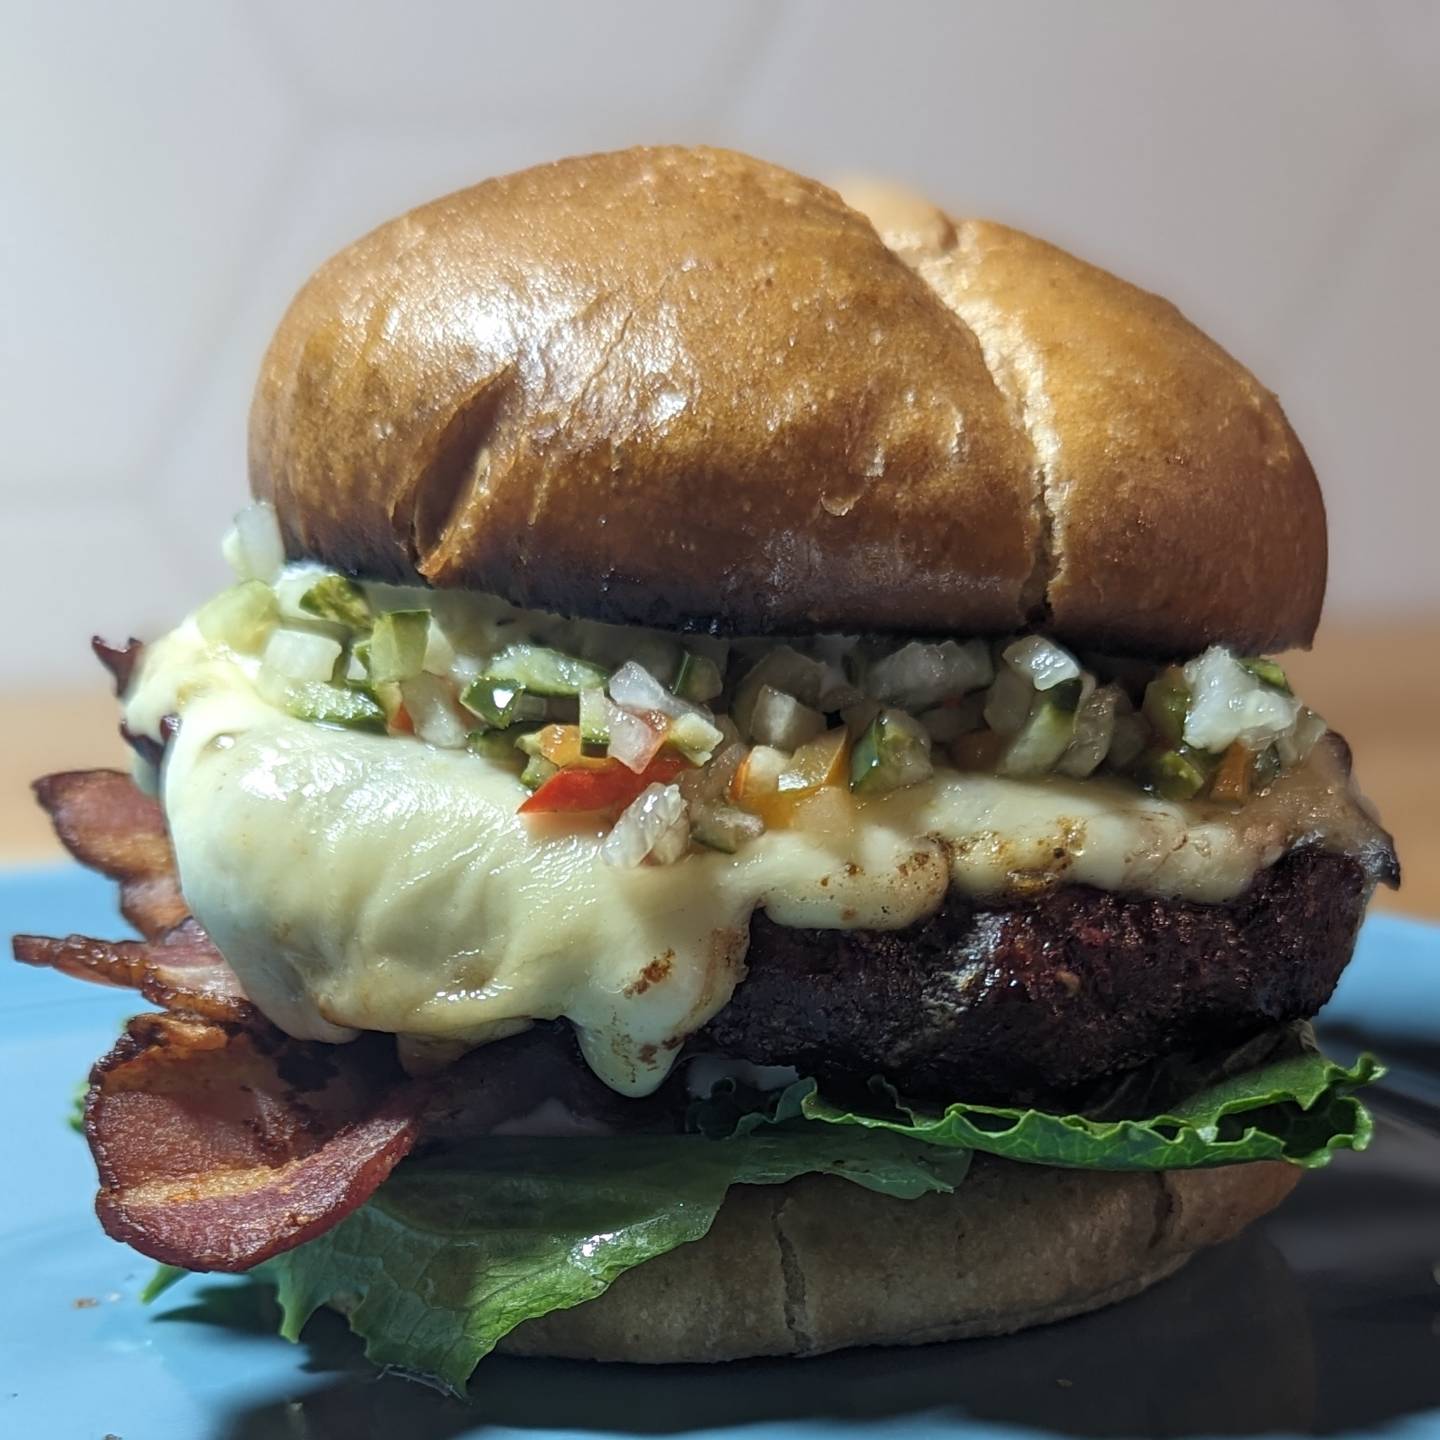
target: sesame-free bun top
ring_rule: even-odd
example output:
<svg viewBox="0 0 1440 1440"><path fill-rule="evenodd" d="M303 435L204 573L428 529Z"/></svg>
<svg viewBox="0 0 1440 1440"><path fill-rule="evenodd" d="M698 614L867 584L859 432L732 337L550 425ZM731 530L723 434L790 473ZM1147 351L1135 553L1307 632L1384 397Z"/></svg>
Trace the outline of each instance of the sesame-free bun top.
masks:
<svg viewBox="0 0 1440 1440"><path fill-rule="evenodd" d="M1096 647L1186 653L1218 640L1253 652L1309 643L1319 615L1327 566L1324 513L1312 468L1272 394L1167 303L1022 233L989 222L953 220L918 198L869 186L850 197L743 155L708 149L651 148L571 159L479 184L384 224L320 267L289 308L264 359L249 426L252 489L277 507L290 551L373 577L493 591L520 605L628 623L755 634L833 631L996 633L1032 625Z"/></svg>

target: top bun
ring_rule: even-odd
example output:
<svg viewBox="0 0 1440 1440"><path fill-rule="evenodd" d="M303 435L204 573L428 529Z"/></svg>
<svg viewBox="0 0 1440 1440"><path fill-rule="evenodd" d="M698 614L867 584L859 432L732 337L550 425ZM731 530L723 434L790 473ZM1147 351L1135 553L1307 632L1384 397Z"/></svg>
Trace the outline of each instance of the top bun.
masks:
<svg viewBox="0 0 1440 1440"><path fill-rule="evenodd" d="M321 267L288 309L263 363L250 423L251 488L276 505L290 550L362 575L498 592L516 604L617 622L751 634L827 631L998 633L1032 625L1096 647L1179 655L1218 641L1256 652L1310 643L1318 618L1327 568L1324 510L1311 466L1273 395L1166 303L1017 230L958 220L903 192L858 186L848 204L822 185L733 152L662 147L575 158L486 182L415 210L375 230Z"/></svg>

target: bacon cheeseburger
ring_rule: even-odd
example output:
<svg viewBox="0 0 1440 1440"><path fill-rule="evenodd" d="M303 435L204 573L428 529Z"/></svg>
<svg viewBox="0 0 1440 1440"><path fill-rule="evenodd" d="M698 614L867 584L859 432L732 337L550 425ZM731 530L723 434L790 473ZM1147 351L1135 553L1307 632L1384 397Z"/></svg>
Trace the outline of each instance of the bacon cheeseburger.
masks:
<svg viewBox="0 0 1440 1440"><path fill-rule="evenodd" d="M324 1303L343 1309L374 1360L461 1386L489 1349L642 1361L698 1361L1007 1332L1129 1297L1278 1204L1304 1169L1370 1136L1355 1090L1377 1071L1323 1059L1305 1027L1345 967L1372 886L1399 878L1391 844L1351 785L1349 754L1266 654L1311 641L1325 587L1326 522L1312 469L1273 396L1166 303L1025 234L889 194L854 198L731 152L657 148L573 159L476 186L387 223L320 268L289 309L265 359L251 416L251 504L224 545L238 581L155 642L99 651L115 673L138 772L52 775L37 790L75 856L117 878L139 941L17 939L20 960L135 989L154 1004L94 1068L84 1112L106 1231L170 1267L261 1272L277 1284L290 1336Z"/></svg>

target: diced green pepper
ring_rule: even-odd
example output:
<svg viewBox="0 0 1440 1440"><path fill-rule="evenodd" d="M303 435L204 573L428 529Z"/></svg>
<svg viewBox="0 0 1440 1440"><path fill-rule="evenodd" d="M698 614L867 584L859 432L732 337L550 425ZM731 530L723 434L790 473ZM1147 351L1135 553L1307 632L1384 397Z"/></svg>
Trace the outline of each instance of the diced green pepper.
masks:
<svg viewBox="0 0 1440 1440"><path fill-rule="evenodd" d="M1168 749L1154 748L1143 753L1133 771L1135 779L1146 789L1166 800L1179 801L1191 799L1205 786L1208 778L1208 768L1201 753L1182 746Z"/></svg>
<svg viewBox="0 0 1440 1440"><path fill-rule="evenodd" d="M544 719L546 712L545 702L540 697L528 694L512 681L485 675L470 683L460 695L461 703L485 723L488 728L503 730L520 723Z"/></svg>
<svg viewBox="0 0 1440 1440"><path fill-rule="evenodd" d="M909 786L928 778L933 772L928 735L919 723L903 711L887 707L881 710L856 743L851 756L850 789L861 794L877 794Z"/></svg>
<svg viewBox="0 0 1440 1440"><path fill-rule="evenodd" d="M1147 685L1142 705L1142 712L1154 731L1166 746L1174 748L1182 744L1185 722L1191 699L1190 689L1179 667L1169 667Z"/></svg>
<svg viewBox="0 0 1440 1440"><path fill-rule="evenodd" d="M372 682L397 682L413 678L422 671L431 614L426 610L397 610L383 613L376 618L370 640L367 664Z"/></svg>
<svg viewBox="0 0 1440 1440"><path fill-rule="evenodd" d="M329 574L322 577L301 596L299 603L301 609L322 619L356 630L369 630L373 618L371 608L362 588L347 577L337 574Z"/></svg>
<svg viewBox="0 0 1440 1440"><path fill-rule="evenodd" d="M1293 693L1285 671L1276 661L1267 657L1239 657L1238 662L1241 667L1267 685L1286 694Z"/></svg>
<svg viewBox="0 0 1440 1440"><path fill-rule="evenodd" d="M508 647L490 660L486 668L486 676L493 681L509 682L534 696L577 696L586 688L603 688L609 677L608 672L599 666L550 648L518 642Z"/></svg>

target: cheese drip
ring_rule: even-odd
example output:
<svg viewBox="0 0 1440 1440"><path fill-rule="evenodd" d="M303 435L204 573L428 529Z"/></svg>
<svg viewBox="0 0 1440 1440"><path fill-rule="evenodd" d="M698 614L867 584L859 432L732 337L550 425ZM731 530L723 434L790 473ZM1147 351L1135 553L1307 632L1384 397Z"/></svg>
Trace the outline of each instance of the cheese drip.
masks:
<svg viewBox="0 0 1440 1440"><path fill-rule="evenodd" d="M469 753L436 749L414 740L325 728L288 716L256 694L254 661L207 643L191 620L150 648L124 708L130 730L159 738L162 716L182 717L163 764L162 797L186 899L262 1012L294 1037L343 1042L362 1030L384 1030L442 1051L500 1038L538 1019L568 1018L594 1071L616 1091L641 1097L659 1086L684 1040L723 1007L743 975L750 915L758 906L780 925L898 930L934 914L950 887L979 898L1064 882L1208 902L1231 899L1290 847L1309 841L1359 854L1378 836L1330 743L1237 813L1211 803L1166 803L1111 779L1020 781L940 769L929 782L851 805L830 832L770 831L732 855L706 851L665 867L609 868L597 856L606 828L593 818L517 816L525 792L511 771Z"/></svg>

